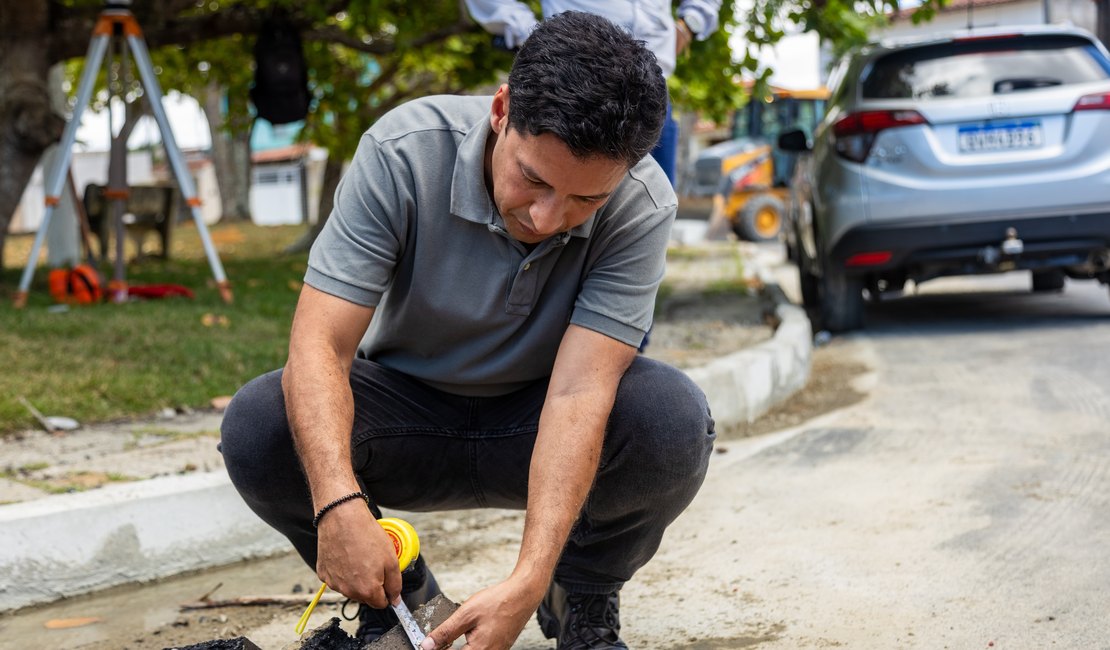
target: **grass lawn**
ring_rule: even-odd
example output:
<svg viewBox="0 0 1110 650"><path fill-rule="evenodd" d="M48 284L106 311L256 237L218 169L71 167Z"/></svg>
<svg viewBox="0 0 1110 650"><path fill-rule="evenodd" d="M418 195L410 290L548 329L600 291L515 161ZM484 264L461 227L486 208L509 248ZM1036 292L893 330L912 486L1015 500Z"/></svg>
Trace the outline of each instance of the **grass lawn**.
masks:
<svg viewBox="0 0 1110 650"><path fill-rule="evenodd" d="M209 229L234 292L235 301L229 305L221 301L196 230L190 222L176 226L170 260L147 259L128 265L127 278L129 285L180 284L194 291L195 299L176 297L119 304L105 303L57 311L47 289L45 267L38 268L26 308L16 311L10 303L31 248L31 236L9 236L0 288L0 435L38 425L17 397L24 396L44 414L68 416L85 423L153 414L166 407L206 407L213 397L230 395L252 377L280 366L285 362L290 324L308 255L286 255L280 251L302 234L304 226L265 228L248 224L218 225ZM100 270L110 276L110 265Z"/></svg>

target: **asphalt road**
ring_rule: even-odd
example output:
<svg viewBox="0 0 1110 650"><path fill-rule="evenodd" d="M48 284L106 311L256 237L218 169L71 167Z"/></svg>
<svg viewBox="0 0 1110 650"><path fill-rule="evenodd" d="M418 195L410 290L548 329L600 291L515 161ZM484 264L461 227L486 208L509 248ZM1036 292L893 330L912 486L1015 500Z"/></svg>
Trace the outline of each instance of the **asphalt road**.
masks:
<svg viewBox="0 0 1110 650"><path fill-rule="evenodd" d="M992 278L948 280L924 285L920 294L868 307L867 330L831 341L835 352L864 361L873 371L863 379L870 396L859 404L761 440L739 443L717 466L688 516L721 522L712 533L716 553L695 574L736 594L734 617L722 617L718 600L702 617L721 621L713 644L692 642L707 631L690 629L690 648L1110 648L1110 388L1110 294L1095 282L1070 283L1063 294L1030 294L1027 273ZM732 504L715 502L726 491Z"/></svg>

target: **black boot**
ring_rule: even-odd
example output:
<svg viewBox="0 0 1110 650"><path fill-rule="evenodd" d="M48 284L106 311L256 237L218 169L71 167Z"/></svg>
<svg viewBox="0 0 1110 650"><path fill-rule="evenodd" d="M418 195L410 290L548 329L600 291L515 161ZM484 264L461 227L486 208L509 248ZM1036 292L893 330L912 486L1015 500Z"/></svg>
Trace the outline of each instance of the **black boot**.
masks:
<svg viewBox="0 0 1110 650"><path fill-rule="evenodd" d="M422 557L418 557L410 569L402 574L402 599L410 610L415 610L442 593L432 573L427 567ZM392 608L375 609L360 603L358 613L359 625L355 637L364 645L377 639L399 622Z"/></svg>
<svg viewBox="0 0 1110 650"><path fill-rule="evenodd" d="M545 637L557 640L556 650L610 649L628 649L627 645L619 639L619 592L604 594L592 594L570 593L553 581L537 613L537 618Z"/></svg>

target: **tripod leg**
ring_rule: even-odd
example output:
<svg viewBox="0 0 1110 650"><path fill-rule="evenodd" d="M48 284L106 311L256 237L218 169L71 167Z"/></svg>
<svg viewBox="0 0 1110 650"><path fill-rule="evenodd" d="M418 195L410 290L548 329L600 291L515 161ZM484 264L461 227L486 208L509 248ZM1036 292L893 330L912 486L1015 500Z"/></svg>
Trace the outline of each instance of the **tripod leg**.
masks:
<svg viewBox="0 0 1110 650"><path fill-rule="evenodd" d="M99 69L107 48L109 38L105 36L94 36L91 40L86 56L85 66L79 83L74 113L66 125L52 169L48 172L44 186L45 194L45 206L41 222L37 230L28 262L23 272L14 300L14 305L17 309L25 306L29 289L53 211L59 201L72 157L72 151L82 114L90 99Z"/></svg>
<svg viewBox="0 0 1110 650"><path fill-rule="evenodd" d="M184 160L177 146L162 104L162 95L144 41L138 36L128 34L127 39L139 71L143 86L148 96L149 104L157 122L163 139L163 144L186 203L190 208L210 266L223 300L227 303L232 302L233 296L222 265L203 219L200 209L200 201Z"/></svg>

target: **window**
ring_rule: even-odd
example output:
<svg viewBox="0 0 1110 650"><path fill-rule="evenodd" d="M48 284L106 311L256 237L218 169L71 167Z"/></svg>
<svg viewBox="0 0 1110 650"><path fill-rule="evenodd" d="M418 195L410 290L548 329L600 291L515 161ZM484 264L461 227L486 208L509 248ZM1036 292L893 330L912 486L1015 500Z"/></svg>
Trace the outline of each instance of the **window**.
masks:
<svg viewBox="0 0 1110 650"><path fill-rule="evenodd" d="M909 48L891 53L876 60L862 81L862 97L871 99L896 98L984 97L1108 79L1110 65L1090 42L1077 36L1044 36L989 38Z"/></svg>

